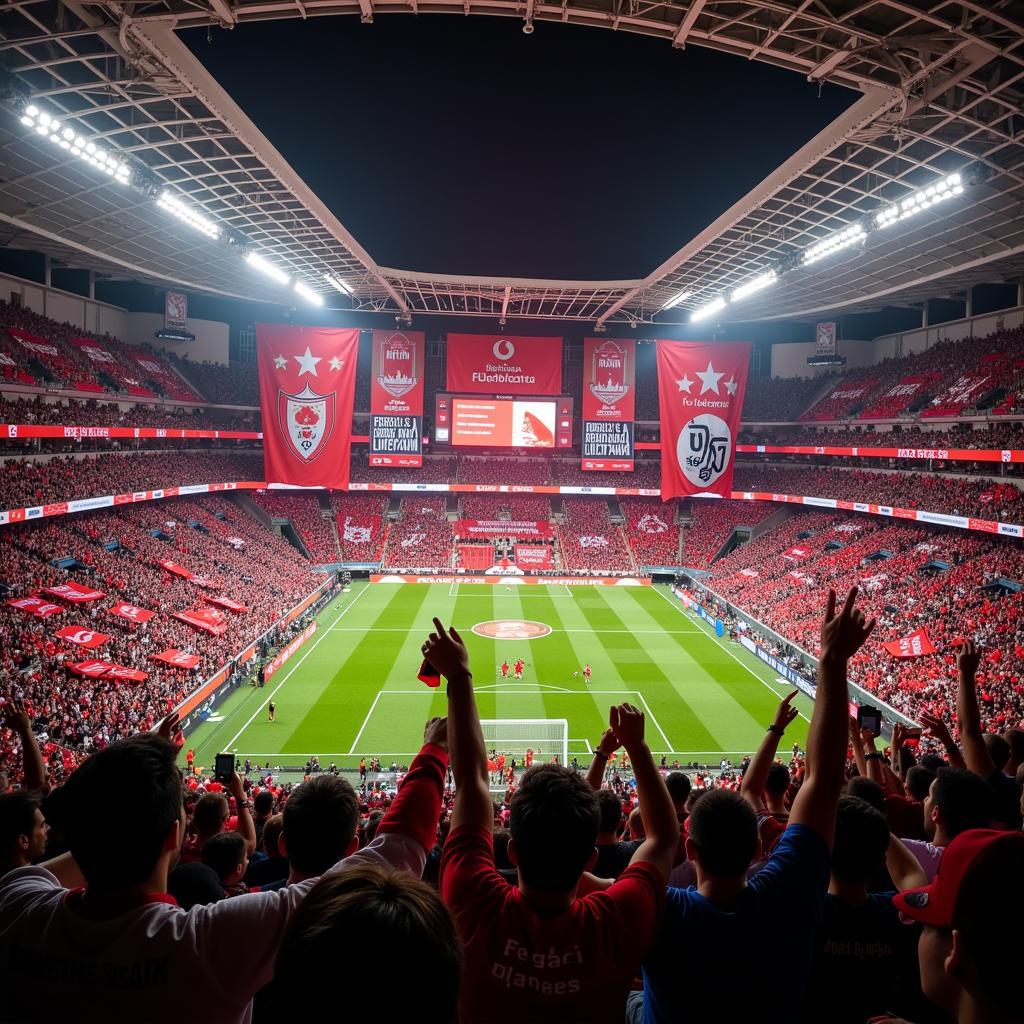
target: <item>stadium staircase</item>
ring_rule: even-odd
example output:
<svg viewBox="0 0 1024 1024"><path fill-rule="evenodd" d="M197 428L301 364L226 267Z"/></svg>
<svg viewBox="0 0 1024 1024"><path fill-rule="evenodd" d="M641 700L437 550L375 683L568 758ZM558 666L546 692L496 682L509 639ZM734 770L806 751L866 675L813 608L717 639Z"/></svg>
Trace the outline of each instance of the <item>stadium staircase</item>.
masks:
<svg viewBox="0 0 1024 1024"><path fill-rule="evenodd" d="M316 492L322 519L326 521L330 528L331 534L334 539L334 549L339 562L343 560L341 541L337 526L337 517L332 507L330 493L326 491Z"/></svg>

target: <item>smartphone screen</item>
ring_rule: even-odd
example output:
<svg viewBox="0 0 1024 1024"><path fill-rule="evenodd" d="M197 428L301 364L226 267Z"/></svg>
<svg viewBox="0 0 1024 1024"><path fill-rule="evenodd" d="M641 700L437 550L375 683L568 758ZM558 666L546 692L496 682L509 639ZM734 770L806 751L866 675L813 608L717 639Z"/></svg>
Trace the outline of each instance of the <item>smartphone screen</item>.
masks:
<svg viewBox="0 0 1024 1024"><path fill-rule="evenodd" d="M877 736L881 734L881 728L882 716L880 710L868 705L862 705L858 707L857 719L858 725L861 729L865 729Z"/></svg>
<svg viewBox="0 0 1024 1024"><path fill-rule="evenodd" d="M215 758L215 779L223 783L231 780L235 772L235 756L230 753L218 753Z"/></svg>

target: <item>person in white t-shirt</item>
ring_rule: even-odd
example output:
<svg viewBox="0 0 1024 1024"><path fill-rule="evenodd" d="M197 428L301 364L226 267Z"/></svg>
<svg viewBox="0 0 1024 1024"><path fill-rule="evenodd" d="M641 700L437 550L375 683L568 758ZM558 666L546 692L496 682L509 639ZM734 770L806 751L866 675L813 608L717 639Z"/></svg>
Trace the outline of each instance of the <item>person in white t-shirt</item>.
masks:
<svg viewBox="0 0 1024 1024"><path fill-rule="evenodd" d="M181 777L175 762L177 750L168 738L176 721L160 735L140 735L123 740L92 756L68 779L62 804L70 853L37 866L17 868L0 881L0 958L5 974L3 1017L23 1021L47 1020L179 1022L185 1009L191 1024L249 1022L253 994L270 980L280 939L293 913L316 881L312 878L274 891L243 895L184 912L167 893L167 871L177 860L185 828ZM419 878L436 833L447 763L446 721L435 719L427 724L424 744L370 844L337 862L325 875L368 863L403 869Z"/></svg>

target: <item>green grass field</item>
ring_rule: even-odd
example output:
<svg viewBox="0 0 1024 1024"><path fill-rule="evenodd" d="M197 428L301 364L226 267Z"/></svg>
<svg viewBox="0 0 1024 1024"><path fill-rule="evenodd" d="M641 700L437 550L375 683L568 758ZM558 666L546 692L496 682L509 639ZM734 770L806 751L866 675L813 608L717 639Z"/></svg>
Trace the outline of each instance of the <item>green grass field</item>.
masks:
<svg viewBox="0 0 1024 1024"><path fill-rule="evenodd" d="M312 754L351 768L362 755L406 763L420 746L425 719L446 713L444 689L429 689L417 680L421 646L435 615L458 628L469 648L482 719L567 719L570 756L586 757L607 723L609 705L623 701L635 702L647 715L647 739L654 752L685 761L716 762L724 754L735 759L756 749L788 685L740 646L716 638L706 625L690 615L665 587L537 586L357 583L321 613L318 632L262 689L244 688L231 695L189 738L198 765L211 766L215 752L228 751L275 765L299 765ZM551 634L532 640L495 640L472 633L474 624L501 619L537 621L551 627ZM802 695L796 699L802 715L790 728L783 745L804 744L811 701ZM522 682L500 682L497 665L520 656L528 663ZM594 672L589 686L574 674L588 661ZM278 709L275 723L268 722L266 704L272 697Z"/></svg>

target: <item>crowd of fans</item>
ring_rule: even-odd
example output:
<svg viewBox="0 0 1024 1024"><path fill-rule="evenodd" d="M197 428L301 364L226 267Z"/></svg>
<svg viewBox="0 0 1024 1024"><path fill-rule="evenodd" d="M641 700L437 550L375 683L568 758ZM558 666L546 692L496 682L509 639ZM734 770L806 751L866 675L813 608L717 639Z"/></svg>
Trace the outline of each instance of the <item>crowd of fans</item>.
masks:
<svg viewBox="0 0 1024 1024"><path fill-rule="evenodd" d="M45 739L55 769L132 732L147 729L192 690L268 629L323 581L292 546L249 518L232 502L213 496L198 500L174 499L159 503L6 527L0 535L0 577L5 603L0 604L0 627L6 640L0 661L0 698L20 701L31 712ZM40 618L6 602L70 581L101 592L102 598L80 604L41 594L62 611ZM245 612L224 612L227 631L215 636L171 617L221 595L245 608ZM68 666L91 657L147 673L141 682L73 675ZM96 649L83 648L54 635L64 626L81 627L109 637ZM190 670L167 666L150 658L168 648L199 656ZM109 611L116 601L156 613L144 623ZM191 579L161 566L168 561L195 577Z"/></svg>
<svg viewBox="0 0 1024 1024"><path fill-rule="evenodd" d="M738 526L756 526L775 511L770 503L726 499L722 500L691 499L688 504L689 523L683 531L683 564L694 569L707 569L714 558L730 538Z"/></svg>
<svg viewBox="0 0 1024 1024"><path fill-rule="evenodd" d="M338 541L331 520L324 518L320 500L316 494L273 491L255 491L251 493L252 500L271 516L290 520L307 550L313 563L323 565L339 562Z"/></svg>
<svg viewBox="0 0 1024 1024"><path fill-rule="evenodd" d="M846 671L876 630L851 591L845 602L830 592L817 634L821 658L806 753L779 756L786 731L797 715L792 693L780 702L757 750L723 786L694 787L686 774L657 766L646 739L645 715L630 704L613 705L585 774L567 765L537 764L513 778L503 800L496 804L469 656L458 632L436 619L420 650L446 679L447 716L426 722L421 749L393 794L362 778L359 788L310 761L306 780L290 787L248 766L221 781L176 766L185 738L173 713L154 732L111 742L56 786L35 744L30 717L17 702L0 709L23 767L24 788L0 795L0 959L14 966L5 989L5 1013L13 1019L178 1019L184 991L197 1018L256 1022L342 1000L349 1015L435 1024L539 1021L611 1024L678 1021L694 1015L734 1020L1003 1024L1021 1019L1015 931L1024 906L1024 836L1020 831L1024 730L984 735L978 706L981 651L965 642L955 655L956 736L948 718L935 717L917 746L899 729L888 747L849 715ZM368 955L401 963L400 984L367 984ZM629 765L630 786L619 777L618 763Z"/></svg>
<svg viewBox="0 0 1024 1024"><path fill-rule="evenodd" d="M398 519L390 526L381 561L384 567L396 571L413 571L421 569L443 569L452 567L453 555L453 539L451 522L447 519L445 498L422 495L402 499Z"/></svg>
<svg viewBox="0 0 1024 1024"><path fill-rule="evenodd" d="M574 573L599 574L606 572L636 572L636 566L622 530L611 523L606 501L567 500L563 502L564 521L557 529L562 568Z"/></svg>
<svg viewBox="0 0 1024 1024"><path fill-rule="evenodd" d="M679 564L679 528L675 521L675 503L666 504L657 499L625 498L620 501L620 506L626 521L626 535L637 566L673 566Z"/></svg>
<svg viewBox="0 0 1024 1024"><path fill-rule="evenodd" d="M388 529L384 519L386 499L374 494L342 494L334 492L331 496L331 506L335 516L343 562L371 563L380 561Z"/></svg>

